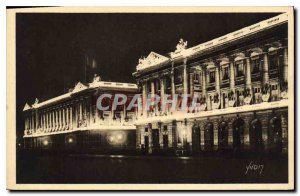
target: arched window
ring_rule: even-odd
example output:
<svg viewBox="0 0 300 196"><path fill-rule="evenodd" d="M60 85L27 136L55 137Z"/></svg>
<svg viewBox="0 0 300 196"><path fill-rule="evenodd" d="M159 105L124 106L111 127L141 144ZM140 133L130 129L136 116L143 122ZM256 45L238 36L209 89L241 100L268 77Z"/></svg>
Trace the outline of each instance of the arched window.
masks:
<svg viewBox="0 0 300 196"><path fill-rule="evenodd" d="M222 150L226 149L228 145L228 125L226 121L221 121L219 124L218 141L219 145L219 149Z"/></svg>
<svg viewBox="0 0 300 196"><path fill-rule="evenodd" d="M256 151L260 151L262 148L263 143L262 140L262 125L259 119L255 118L250 123L250 134L249 132L250 138L250 145L252 150Z"/></svg>
<svg viewBox="0 0 300 196"><path fill-rule="evenodd" d="M244 144L244 125L245 123L243 119L239 117L237 117L233 122L232 124L233 128L233 148L236 150L240 150L242 147L243 142Z"/></svg>
<svg viewBox="0 0 300 196"><path fill-rule="evenodd" d="M200 144L201 143L200 136L200 127L196 124L194 124L192 128L192 152L195 153L199 153L200 151L200 147L201 149Z"/></svg>
<svg viewBox="0 0 300 196"><path fill-rule="evenodd" d="M270 146L271 151L276 152L281 152L282 150L282 129L281 120L279 117L275 116L274 117L270 119L269 123L268 138L269 148Z"/></svg>
<svg viewBox="0 0 300 196"><path fill-rule="evenodd" d="M204 145L206 151L212 151L213 149L214 138L213 137L213 124L210 122L206 124L204 132L204 143L205 147Z"/></svg>

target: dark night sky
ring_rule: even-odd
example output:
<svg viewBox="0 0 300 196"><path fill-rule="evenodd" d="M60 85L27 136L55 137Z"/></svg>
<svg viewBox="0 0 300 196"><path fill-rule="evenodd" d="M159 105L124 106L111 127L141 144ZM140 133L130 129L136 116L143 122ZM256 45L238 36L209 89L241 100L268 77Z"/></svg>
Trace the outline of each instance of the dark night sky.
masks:
<svg viewBox="0 0 300 196"><path fill-rule="evenodd" d="M67 89L73 87L76 81L84 81L84 67L86 56L94 57L98 66L94 69L88 68L89 79L95 73L99 74L103 80L122 82L136 82L132 76L139 58L147 55L152 51L162 54L174 51L180 37L188 41L188 47L193 46L268 18L279 15L275 13L257 14L253 13L249 14L46 14L17 14L16 40L17 84L17 129L22 131L23 127L22 109L26 102L33 103L36 96L40 101L51 98L63 93Z"/></svg>

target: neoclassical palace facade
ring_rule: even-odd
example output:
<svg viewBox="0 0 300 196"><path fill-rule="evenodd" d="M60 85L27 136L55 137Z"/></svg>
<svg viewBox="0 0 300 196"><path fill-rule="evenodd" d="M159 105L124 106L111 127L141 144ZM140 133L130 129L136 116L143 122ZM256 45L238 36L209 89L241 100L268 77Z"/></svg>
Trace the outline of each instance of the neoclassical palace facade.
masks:
<svg viewBox="0 0 300 196"><path fill-rule="evenodd" d="M78 82L76 86L67 93L49 100L40 103L37 99L33 105L26 104L23 110L25 117L24 148L35 149L68 150L81 151L85 152L89 150L104 151L111 151L115 149L131 150L135 148L135 128L134 124L136 113L135 109L130 111L126 110L127 102L114 110L102 111L97 109L97 98L103 94L109 94L114 95L118 93L123 93L131 97L138 92L137 84L109 82L101 81L99 76L95 76L91 83L85 84ZM111 99L104 100L106 105L111 105Z"/></svg>
<svg viewBox="0 0 300 196"><path fill-rule="evenodd" d="M97 77L89 84L78 83L70 92L41 103L37 101L31 106L27 104L24 108L25 119L24 144L25 148L53 148L62 149L80 147L75 149L108 149L108 152L116 147L136 149L145 153L171 152L182 153L196 153L227 150L240 151L271 152L287 153L288 117L288 66L293 66L288 64L287 27L287 14L282 14L272 18L244 28L207 42L189 48L187 41L181 39L177 45L175 51L163 55L153 52L146 57L140 59L133 75L136 79L138 85L132 84L104 82ZM106 91L114 94L122 92L128 95L141 94L142 98L142 107L131 111L126 111L124 106L119 108L115 111L101 111L97 110L95 98ZM146 101L147 97L157 95L161 97L168 95L172 98L176 95L187 95L196 98L196 107L191 110L182 111L179 104L175 111L171 110L169 105L163 106L159 103L147 110Z"/></svg>
<svg viewBox="0 0 300 196"><path fill-rule="evenodd" d="M150 152L172 149L179 151L197 153L204 151L229 150L266 151L274 151L287 152L288 111L287 107L288 75L287 27L287 14L282 14L207 42L188 48L187 41L180 40L175 51L165 55L152 52L145 58L141 58L134 74L141 89L144 101L147 96L157 94L162 98L166 94L171 96L187 94L197 98L197 106L194 110L178 111L170 111L168 107L155 106L149 110L144 109L136 121L137 131L137 148Z"/></svg>

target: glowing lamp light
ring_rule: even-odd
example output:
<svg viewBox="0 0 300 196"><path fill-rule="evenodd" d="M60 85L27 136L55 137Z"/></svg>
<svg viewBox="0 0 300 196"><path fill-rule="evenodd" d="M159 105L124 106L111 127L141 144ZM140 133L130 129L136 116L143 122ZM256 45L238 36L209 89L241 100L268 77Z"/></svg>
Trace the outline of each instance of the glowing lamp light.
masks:
<svg viewBox="0 0 300 196"><path fill-rule="evenodd" d="M112 144L114 141L114 136L110 135L112 136L109 136L109 140Z"/></svg>
<svg viewBox="0 0 300 196"><path fill-rule="evenodd" d="M107 138L108 142L113 145L122 144L124 141L125 143L126 138L123 132L114 132L110 134Z"/></svg>
<svg viewBox="0 0 300 196"><path fill-rule="evenodd" d="M123 134L122 133L118 133L116 136L117 140L120 141L123 139Z"/></svg>
<svg viewBox="0 0 300 196"><path fill-rule="evenodd" d="M44 146L48 146L49 142L48 140L44 140L43 143Z"/></svg>
<svg viewBox="0 0 300 196"><path fill-rule="evenodd" d="M73 138L69 137L71 138L68 138L68 143L73 143L74 139L73 141Z"/></svg>

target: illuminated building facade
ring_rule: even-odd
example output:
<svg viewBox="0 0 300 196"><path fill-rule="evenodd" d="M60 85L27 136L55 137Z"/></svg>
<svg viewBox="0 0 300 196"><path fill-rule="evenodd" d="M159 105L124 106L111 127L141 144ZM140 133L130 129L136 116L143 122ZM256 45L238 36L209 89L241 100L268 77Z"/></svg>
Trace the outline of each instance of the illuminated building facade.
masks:
<svg viewBox="0 0 300 196"><path fill-rule="evenodd" d="M40 102L36 99L35 103L31 106L26 104L23 111L25 115L24 149L48 149L61 151L64 150L70 150L86 152L89 150L103 151L126 150L135 150L135 127L133 123L136 115L134 110L129 111L125 110L127 103L118 107L115 111L110 110L106 111L98 110L96 106L98 97L109 92L112 96L118 93L122 93L127 94L129 98L136 94L138 90L136 84L109 82L101 81L99 76L95 76L93 82L86 84L78 82L76 86L67 93L44 102ZM111 99L103 100L106 105L111 105Z"/></svg>
<svg viewBox="0 0 300 196"><path fill-rule="evenodd" d="M143 111L138 114L136 144L138 149L150 153L165 151L187 152L194 153L228 150L241 151L270 152L287 152L288 119L288 67L288 63L287 28L287 14L283 14L244 28L207 42L188 48L187 41L180 40L174 52L163 55L152 52L145 58L140 59L134 75L142 92L143 100L156 94L162 97L167 94L171 97L189 94L193 97L197 97L197 107L192 111L179 111L179 106L176 111L170 111L170 107L161 107L157 105L147 111L143 106Z"/></svg>
<svg viewBox="0 0 300 196"><path fill-rule="evenodd" d="M90 149L94 149L111 153L116 149L135 150L150 154L169 152L198 154L203 152L226 151L245 151L286 153L288 141L288 67L288 63L287 28L287 14L282 14L204 43L188 48L187 41L181 39L177 45L175 51L164 55L152 52L145 58L140 59L134 74L137 84L106 82L101 81L99 77L95 77L93 82L87 84L79 83L67 93L39 104L38 100L31 106L26 104L24 108L25 120L24 147L32 149L48 149L86 151ZM141 93L142 107L129 111L125 109L127 103L113 111L101 111L96 108L96 99L103 93L117 94L122 93L131 96ZM146 99L155 95L162 97L168 94L171 98L188 94L197 99L196 106L193 110L181 111L179 103L175 111L170 110L170 104L163 107L159 104L147 110Z"/></svg>

